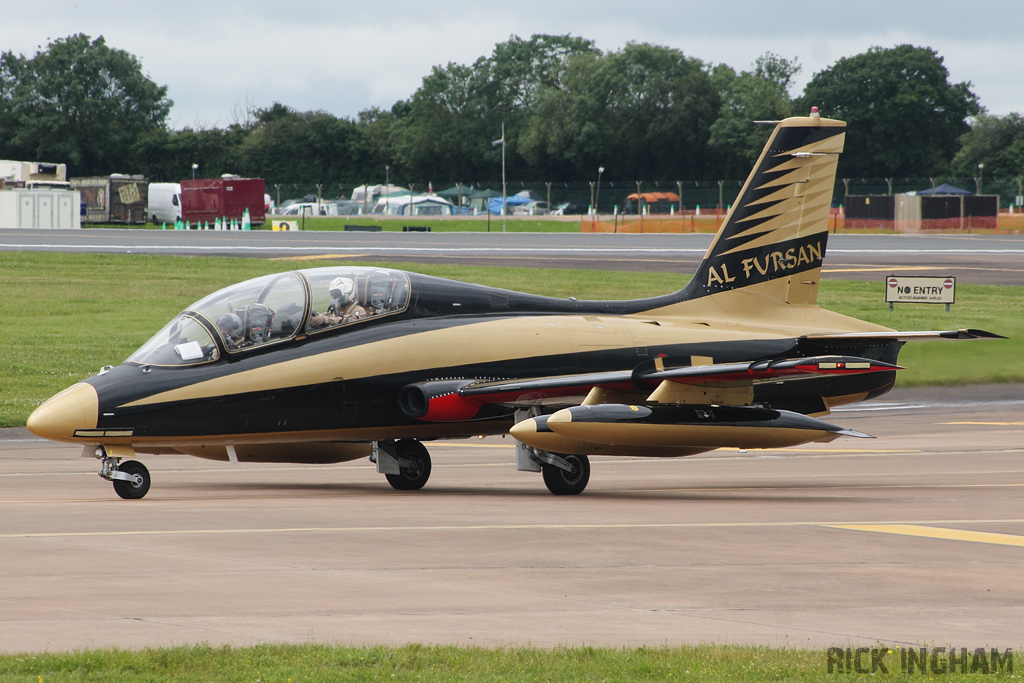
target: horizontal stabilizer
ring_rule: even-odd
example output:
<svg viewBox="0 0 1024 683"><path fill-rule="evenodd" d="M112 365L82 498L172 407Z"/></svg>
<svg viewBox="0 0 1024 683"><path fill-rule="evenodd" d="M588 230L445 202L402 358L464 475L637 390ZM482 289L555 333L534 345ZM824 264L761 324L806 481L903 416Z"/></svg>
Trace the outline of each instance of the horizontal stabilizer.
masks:
<svg viewBox="0 0 1024 683"><path fill-rule="evenodd" d="M969 328L956 330L938 331L929 331L857 332L833 334L818 334L806 335L800 339L811 343L835 341L879 342L924 340L935 339L963 340L976 339L1007 339L1000 335L982 330Z"/></svg>

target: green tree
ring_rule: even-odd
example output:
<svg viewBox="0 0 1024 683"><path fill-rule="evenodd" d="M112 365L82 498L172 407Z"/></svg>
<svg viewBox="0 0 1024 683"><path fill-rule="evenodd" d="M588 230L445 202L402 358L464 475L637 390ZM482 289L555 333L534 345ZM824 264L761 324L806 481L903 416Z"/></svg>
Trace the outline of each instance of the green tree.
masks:
<svg viewBox="0 0 1024 683"><path fill-rule="evenodd" d="M788 60L772 53L766 53L755 61L754 69L736 74L729 66L721 65L715 68L712 79L722 96L723 102L719 117L711 127L709 144L714 156L713 167L723 179L743 178L763 147L768 131L764 126L755 125L755 121L777 120L793 115L794 109L789 93L793 78L800 70L799 62Z"/></svg>
<svg viewBox="0 0 1024 683"><path fill-rule="evenodd" d="M563 90L544 89L524 135L525 152L554 165L563 159L571 164L562 168L567 180L595 177L598 167L606 167L605 180L638 180L700 178L707 169L709 128L718 114L721 100L712 83L708 66L675 49L647 44L629 43L622 50L610 53L582 55L570 60Z"/></svg>
<svg viewBox="0 0 1024 683"><path fill-rule="evenodd" d="M163 129L172 103L166 96L167 86L158 86L144 74L139 59L127 52L109 47L102 36L94 40L83 33L52 41L46 49L29 58L8 52L0 53L0 157L67 163L70 175L80 176L137 171L123 166L130 160L130 150L139 137Z"/></svg>
<svg viewBox="0 0 1024 683"><path fill-rule="evenodd" d="M392 110L398 119L392 131L400 141L395 145L396 163L411 175L431 178L436 182L464 181L470 178L493 178L500 169L501 148L491 148L490 142L498 137L504 124L508 178L546 176L544 162L538 155L528 156L521 153L521 135L537 112L537 106L548 90L561 90L572 57L596 52L591 41L570 36L535 35L526 41L515 36L496 46L491 56L478 59L472 66L453 64L435 68L401 111Z"/></svg>
<svg viewBox="0 0 1024 683"><path fill-rule="evenodd" d="M1011 113L1004 117L981 115L974 120L969 131L961 138L962 146L951 163L953 176L971 177L978 173L978 164L984 164L984 176L1014 178L1024 172L1024 116L1017 113Z"/></svg>
<svg viewBox="0 0 1024 683"><path fill-rule="evenodd" d="M341 183L354 184L358 179L358 171L364 148L363 135L354 122L322 111L298 112L276 102L272 107L255 111L254 121L240 140L238 152L240 172L265 178L268 184L293 183L305 186L321 185L324 196L332 197L339 195Z"/></svg>
<svg viewBox="0 0 1024 683"><path fill-rule="evenodd" d="M435 66L405 107L393 110L397 115L391 127L395 154L390 164L398 173L395 177L407 175L446 183L450 180L463 180L481 172L485 164L487 143L490 139L487 127L485 93L481 91L480 62L472 67L451 63L444 68Z"/></svg>
<svg viewBox="0 0 1024 683"><path fill-rule="evenodd" d="M814 75L805 88L799 110L809 110L811 106L818 106L823 116L845 120L848 124L846 152L840 157L839 175L843 177L931 176L946 173L960 145L960 137L968 131L967 118L980 113L980 106L969 82L951 83L942 58L933 49L904 45L891 48L872 48L863 54L839 60L831 67Z"/></svg>

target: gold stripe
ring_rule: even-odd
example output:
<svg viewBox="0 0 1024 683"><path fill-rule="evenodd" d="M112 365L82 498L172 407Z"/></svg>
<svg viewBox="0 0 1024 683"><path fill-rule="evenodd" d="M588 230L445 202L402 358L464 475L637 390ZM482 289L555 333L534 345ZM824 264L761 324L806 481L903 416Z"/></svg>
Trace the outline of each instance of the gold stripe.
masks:
<svg viewBox="0 0 1024 683"><path fill-rule="evenodd" d="M830 528L834 528L927 538L1024 547L1024 536L1016 535L914 525L822 525Z"/></svg>
<svg viewBox="0 0 1024 683"><path fill-rule="evenodd" d="M411 334L344 349L319 353L174 389L126 404L130 407L319 384L328 381L363 379L386 372L390 374L447 369L455 358L466 364L490 363L528 357L575 353L583 349L620 349L678 343L684 325L688 341L696 343L749 338L750 333L739 326L725 330L692 325L686 320L667 320L660 326L648 325L649 316L598 318L606 327L597 331L594 322L579 315L515 317ZM761 329L760 334L772 337L772 332ZM778 336L793 336L780 329Z"/></svg>

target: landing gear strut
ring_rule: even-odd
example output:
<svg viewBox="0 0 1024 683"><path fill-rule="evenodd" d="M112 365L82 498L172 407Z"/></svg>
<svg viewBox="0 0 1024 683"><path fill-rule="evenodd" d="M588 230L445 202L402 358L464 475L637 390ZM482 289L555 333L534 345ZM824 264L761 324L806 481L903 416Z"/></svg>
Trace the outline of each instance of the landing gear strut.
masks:
<svg viewBox="0 0 1024 683"><path fill-rule="evenodd" d="M384 473L387 480L394 489L405 491L419 490L426 484L431 472L431 460L428 450L416 439L403 439L396 441L383 441L374 443L374 455L370 457L377 465L378 472Z"/></svg>
<svg viewBox="0 0 1024 683"><path fill-rule="evenodd" d="M541 461L542 473L545 484L551 493L555 495L577 495L583 492L589 482L590 472L589 458L585 455L557 455L538 451L537 456Z"/></svg>
<svg viewBox="0 0 1024 683"><path fill-rule="evenodd" d="M132 460L121 461L121 458L109 457L101 445L97 450L97 455L101 460L100 477L113 483L113 487L118 496L124 499L141 499L147 494L151 484L151 476L148 470L142 463Z"/></svg>

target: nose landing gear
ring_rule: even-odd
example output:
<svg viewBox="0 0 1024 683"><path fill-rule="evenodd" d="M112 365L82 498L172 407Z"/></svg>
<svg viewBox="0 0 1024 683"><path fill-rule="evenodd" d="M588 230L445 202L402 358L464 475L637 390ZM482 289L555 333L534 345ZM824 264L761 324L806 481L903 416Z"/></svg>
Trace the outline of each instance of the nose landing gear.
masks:
<svg viewBox="0 0 1024 683"><path fill-rule="evenodd" d="M151 485L151 476L147 468L140 462L133 460L123 460L119 457L111 457L104 446L99 446L96 450L96 457L101 460L100 477L112 482L114 489L118 496L124 499L142 499L148 492Z"/></svg>

